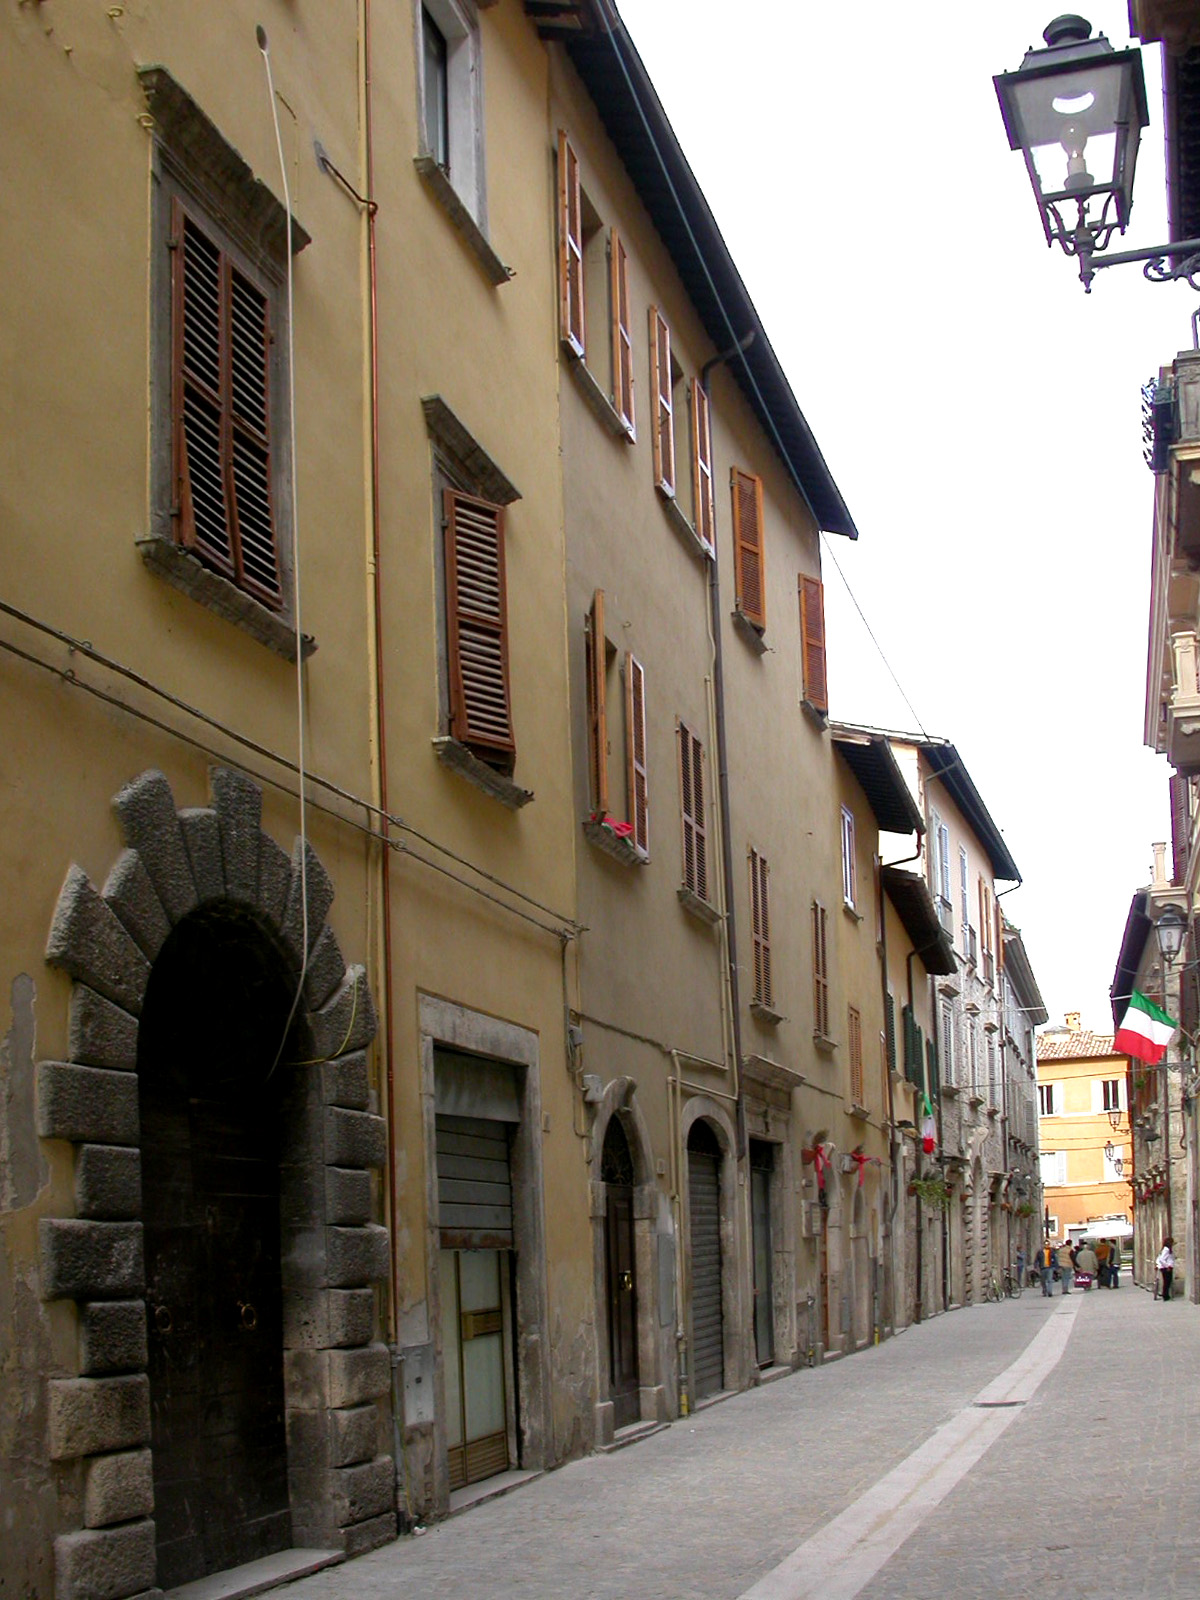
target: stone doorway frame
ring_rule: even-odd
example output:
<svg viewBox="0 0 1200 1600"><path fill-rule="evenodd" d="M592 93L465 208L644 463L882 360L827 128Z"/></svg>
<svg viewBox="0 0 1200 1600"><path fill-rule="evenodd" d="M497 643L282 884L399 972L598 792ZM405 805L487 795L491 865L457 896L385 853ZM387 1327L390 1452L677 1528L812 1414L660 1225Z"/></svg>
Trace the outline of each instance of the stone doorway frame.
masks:
<svg viewBox="0 0 1200 1600"><path fill-rule="evenodd" d="M707 1122L721 1149L720 1186L720 1215L722 1328L723 1348L723 1394L746 1387L751 1354L749 1335L742 1312L744 1274L745 1196L739 1193L739 1168L733 1124L719 1103L709 1095L695 1094L686 1099L680 1113L679 1145L684 1158L680 1184L681 1226L680 1250L687 1254L687 1296L682 1311L687 1334L689 1398L695 1409L692 1319L692 1291L690 1187L686 1177L687 1138L695 1122Z"/></svg>
<svg viewBox="0 0 1200 1600"><path fill-rule="evenodd" d="M327 919L334 886L314 850L297 840L291 858L261 827L262 790L236 770L209 770L211 806L177 810L167 777L150 769L125 786L112 801L125 842L101 891L73 864L57 901L45 959L71 976L68 1060L38 1063L38 1133L74 1144L76 1216L40 1221L42 1298L74 1300L78 1307L78 1377L47 1379L49 1457L74 1471L73 1528L55 1538L55 1597L121 1599L156 1587L156 1559L143 1244L137 1062L139 1021L154 961L174 926L196 911L225 904L249 911L298 981L304 962L302 884L307 888L308 960L296 1021L306 1060L288 1067L282 1095L281 1223L285 1409L293 1543L355 1554L396 1537L395 1465L377 1447L390 1433L391 1361L379 1334L374 1284L390 1275L388 1230L372 1220L371 1171L387 1164L386 1122L372 1111L367 1048L376 1034L376 1014L364 967L346 965Z"/></svg>

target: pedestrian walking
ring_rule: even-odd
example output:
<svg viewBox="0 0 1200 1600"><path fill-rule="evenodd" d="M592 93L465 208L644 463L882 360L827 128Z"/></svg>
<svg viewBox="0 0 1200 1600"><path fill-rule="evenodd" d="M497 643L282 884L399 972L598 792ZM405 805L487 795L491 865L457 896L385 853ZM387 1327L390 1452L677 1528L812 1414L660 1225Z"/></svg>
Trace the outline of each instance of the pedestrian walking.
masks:
<svg viewBox="0 0 1200 1600"><path fill-rule="evenodd" d="M1052 1276L1058 1267L1058 1261L1057 1250L1047 1240L1039 1251L1037 1262L1043 1297L1052 1298Z"/></svg>
<svg viewBox="0 0 1200 1600"><path fill-rule="evenodd" d="M1075 1261L1076 1285L1086 1290L1091 1288L1096 1276L1098 1265L1096 1253L1086 1239L1077 1252Z"/></svg>
<svg viewBox="0 0 1200 1600"><path fill-rule="evenodd" d="M1061 1292L1063 1296L1071 1292L1073 1269L1069 1260L1068 1241L1064 1241L1060 1253L1060 1272L1055 1275L1061 1277Z"/></svg>
<svg viewBox="0 0 1200 1600"><path fill-rule="evenodd" d="M1023 1246L1018 1246L1016 1253L1016 1280L1019 1289L1023 1288L1025 1283L1025 1275L1026 1261L1025 1252Z"/></svg>
<svg viewBox="0 0 1200 1600"><path fill-rule="evenodd" d="M1119 1243L1114 1240L1110 1263L1110 1288L1115 1289L1119 1288L1119 1272L1121 1264L1121 1256Z"/></svg>
<svg viewBox="0 0 1200 1600"><path fill-rule="evenodd" d="M1156 1268L1161 1275L1162 1289L1162 1298L1165 1302L1171 1298L1171 1289L1175 1264L1175 1259L1173 1253L1173 1240L1171 1236L1166 1236L1161 1250L1156 1261Z"/></svg>
<svg viewBox="0 0 1200 1600"><path fill-rule="evenodd" d="M1109 1278L1110 1245L1108 1241L1101 1239L1094 1248L1098 1264L1098 1282L1101 1287L1107 1287Z"/></svg>

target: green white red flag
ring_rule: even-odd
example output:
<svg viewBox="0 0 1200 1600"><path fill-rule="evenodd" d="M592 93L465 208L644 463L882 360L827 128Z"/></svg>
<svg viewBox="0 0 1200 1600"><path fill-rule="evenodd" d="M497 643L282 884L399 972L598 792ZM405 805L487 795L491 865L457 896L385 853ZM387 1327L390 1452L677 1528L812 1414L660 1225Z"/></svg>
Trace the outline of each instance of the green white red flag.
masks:
<svg viewBox="0 0 1200 1600"><path fill-rule="evenodd" d="M1161 1060L1179 1025L1165 1011L1139 992L1133 991L1130 1002L1113 1042L1114 1053L1126 1054L1148 1064L1155 1064Z"/></svg>

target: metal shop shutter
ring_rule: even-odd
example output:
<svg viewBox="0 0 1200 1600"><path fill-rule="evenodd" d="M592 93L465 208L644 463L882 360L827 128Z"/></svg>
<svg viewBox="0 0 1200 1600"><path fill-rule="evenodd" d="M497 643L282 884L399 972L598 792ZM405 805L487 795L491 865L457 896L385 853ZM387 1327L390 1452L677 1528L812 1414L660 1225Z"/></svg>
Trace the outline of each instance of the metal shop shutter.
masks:
<svg viewBox="0 0 1200 1600"><path fill-rule="evenodd" d="M512 1194L509 1155L509 1124L478 1118L438 1114L436 1118L436 1162L438 1185L438 1212L441 1246L448 1249L513 1249Z"/></svg>
<svg viewBox="0 0 1200 1600"><path fill-rule="evenodd" d="M698 1400L721 1389L724 1385L721 1277L719 1153L688 1146L692 1300L692 1363L694 1398Z"/></svg>

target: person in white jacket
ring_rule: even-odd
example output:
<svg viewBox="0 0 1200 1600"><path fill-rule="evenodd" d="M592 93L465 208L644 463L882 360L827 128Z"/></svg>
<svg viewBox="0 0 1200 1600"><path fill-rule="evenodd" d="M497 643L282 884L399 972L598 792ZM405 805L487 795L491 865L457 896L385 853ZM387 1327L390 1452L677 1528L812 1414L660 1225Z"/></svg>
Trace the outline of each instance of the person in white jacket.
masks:
<svg viewBox="0 0 1200 1600"><path fill-rule="evenodd" d="M1163 1246L1156 1260L1156 1268L1161 1275L1162 1287L1162 1299L1167 1302L1171 1297L1171 1290L1175 1261L1173 1250L1173 1239L1168 1235L1163 1242Z"/></svg>

